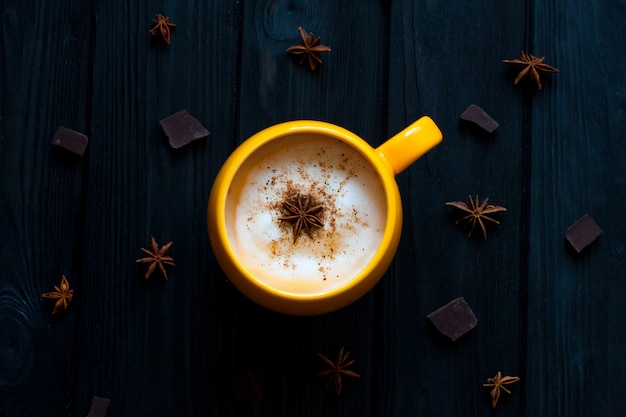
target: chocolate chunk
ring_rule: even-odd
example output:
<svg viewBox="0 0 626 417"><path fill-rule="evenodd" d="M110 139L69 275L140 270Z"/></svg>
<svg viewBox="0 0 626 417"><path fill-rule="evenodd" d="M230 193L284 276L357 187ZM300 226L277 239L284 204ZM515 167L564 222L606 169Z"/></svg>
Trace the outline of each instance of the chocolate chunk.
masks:
<svg viewBox="0 0 626 417"><path fill-rule="evenodd" d="M110 399L94 396L92 400L91 408L87 416L88 417L106 417L108 408L110 403Z"/></svg>
<svg viewBox="0 0 626 417"><path fill-rule="evenodd" d="M582 217L566 230L566 238L570 243L577 253L579 253L594 241L598 237L602 234L602 231L592 218L587 214Z"/></svg>
<svg viewBox="0 0 626 417"><path fill-rule="evenodd" d="M206 137L211 133L196 119L185 110L182 110L160 121L161 128L169 140L169 143L172 148L177 149L194 141Z"/></svg>
<svg viewBox="0 0 626 417"><path fill-rule="evenodd" d="M472 104L460 115L461 120L467 121L475 124L481 128L489 133L493 133L499 125L496 121L487 114L483 109L476 105Z"/></svg>
<svg viewBox="0 0 626 417"><path fill-rule="evenodd" d="M57 130L54 135L51 142L52 145L59 146L82 157L88 145L88 137L81 133L61 126Z"/></svg>
<svg viewBox="0 0 626 417"><path fill-rule="evenodd" d="M454 341L475 327L478 321L472 310L463 297L459 297L426 316L442 334Z"/></svg>

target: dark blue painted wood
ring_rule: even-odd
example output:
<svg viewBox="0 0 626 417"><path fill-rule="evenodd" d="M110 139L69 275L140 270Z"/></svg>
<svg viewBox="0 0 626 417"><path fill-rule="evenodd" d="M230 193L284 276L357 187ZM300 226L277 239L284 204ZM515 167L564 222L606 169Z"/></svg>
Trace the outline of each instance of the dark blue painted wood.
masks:
<svg viewBox="0 0 626 417"><path fill-rule="evenodd" d="M624 2L613 4L556 1L552 3L538 2L533 11L534 30L532 40L534 51L549 58L561 71L543 92L532 97L530 144L532 150L531 211L528 293L528 352L527 377L529 386L542 386L527 408L529 415L605 415L622 412L619 382L626 374L624 327L626 318L622 299L626 293L624 280L626 224L621 208L626 201L626 144L624 140L625 108L624 90L626 79L620 69L623 58L617 58L626 30L623 25ZM563 239L564 230L587 212L605 232L600 238L580 254L576 254Z"/></svg>
<svg viewBox="0 0 626 417"><path fill-rule="evenodd" d="M220 408L222 327L224 279L210 253L206 229L206 203L214 175L236 142L238 47L240 28L239 8L235 2L198 2L142 3L130 7L121 1L116 4L94 3L93 66L92 140L86 196L84 251L87 299L81 312L78 374L75 414L84 414L92 395L110 397L112 415L215 415ZM170 149L159 128L159 120L185 108L212 132L209 139L175 151ZM172 254L177 265L171 271L167 283L156 276L145 282L142 269L133 263L152 234L162 244L173 240ZM150 36L151 18L157 13L166 14L176 26L170 47Z"/></svg>
<svg viewBox="0 0 626 417"><path fill-rule="evenodd" d="M382 369L394 371L383 372L377 414L402 416L411 415L483 415L489 411L488 391L480 385L499 370L524 376L524 282L524 204L525 155L523 132L523 99L515 90L498 58L520 50L524 28L524 10L522 1L491 5L488 13L481 4L400 1L392 3L389 100L389 130L393 132L425 113L436 119L444 133L444 142L398 177L404 201L405 221L401 245L390 273L379 291L383 324L378 349ZM467 201L468 195L491 198L492 203L507 207L508 211L498 216L502 226L488 228L487 242L478 234L469 239L463 229L453 225L460 213L443 205L447 201ZM459 296L465 297L479 319L476 329L453 343L442 337L426 319L426 315ZM459 122L459 115L471 104L478 104L501 124L492 136ZM520 415L521 387L516 385L514 398L502 398L499 412Z"/></svg>
<svg viewBox="0 0 626 417"><path fill-rule="evenodd" d="M85 160L51 147L50 141L59 124L82 132L87 129L87 105L89 70L89 38L81 35L89 33L89 5L82 2L69 2L62 8L43 4L36 8L25 2L4 2L2 9L2 62L0 68L2 103L0 114L1 175L0 184L0 415L43 415L58 416L67 415L70 409L71 390L76 364L77 311L72 310L56 317L51 316L53 304L42 301L41 294L53 290L53 285L59 285L63 273L78 292L82 290L80 247L83 234L81 216L83 209L82 189L86 167Z"/></svg>
<svg viewBox="0 0 626 417"><path fill-rule="evenodd" d="M620 209L626 196L623 42L626 4L556 0L499 2L350 0L341 2L296 0L89 2L67 1L58 4L6 1L2 5L0 139L0 416L85 416L93 395L111 398L110 416L482 416L492 411L485 380L499 370L522 377L500 401L495 412L516 416L620 415L626 351L623 272L626 223ZM352 130L375 146L423 114L430 114L444 131L445 142L398 176L405 215L402 240L395 261L381 283L363 299L340 311L317 317L290 317L265 310L243 297L227 280L211 254L206 231L206 202L212 182L224 159L248 136L279 121L306 118L325 120ZM485 240L468 237L454 222L458 214L443 202L464 199L473 193L509 208ZM464 296L478 317L478 327L454 343L446 341L424 317L457 296ZM184 107L212 132L208 140L174 151L160 132L158 121ZM315 352L334 355L341 345L351 350L360 379L348 380L339 399L313 376L323 367ZM529 84L513 86L514 74L499 60L517 57L521 49L543 57L562 71L544 79L541 92ZM153 234L161 244L171 241L176 264L167 281L143 278L143 268L134 264ZM320 36L333 50L315 73L286 56L286 48L299 42L298 25ZM564 242L564 230L586 212L605 230L600 239L579 255ZM49 141L59 124L87 133L91 141L83 158L50 147ZM65 273L76 293L69 309L56 317L40 295L58 284ZM492 137L459 122L458 117L469 104L478 104L501 124ZM263 401L241 404L235 396L236 375L250 370L263 393ZM155 13L163 13L178 25L168 47L148 34Z"/></svg>

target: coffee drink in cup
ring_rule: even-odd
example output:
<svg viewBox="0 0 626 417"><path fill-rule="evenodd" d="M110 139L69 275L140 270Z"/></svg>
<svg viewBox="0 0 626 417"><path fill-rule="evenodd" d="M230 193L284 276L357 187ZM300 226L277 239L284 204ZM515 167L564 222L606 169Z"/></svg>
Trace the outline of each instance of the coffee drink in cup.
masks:
<svg viewBox="0 0 626 417"><path fill-rule="evenodd" d="M349 281L365 267L379 248L387 220L386 195L379 176L366 157L354 148L332 137L314 133L298 133L281 137L264 145L249 157L235 175L226 199L226 229L232 250L246 269L261 282L279 291L294 294L316 294L329 291ZM288 209L289 205L307 211L319 221L319 226L302 219L300 224Z"/></svg>

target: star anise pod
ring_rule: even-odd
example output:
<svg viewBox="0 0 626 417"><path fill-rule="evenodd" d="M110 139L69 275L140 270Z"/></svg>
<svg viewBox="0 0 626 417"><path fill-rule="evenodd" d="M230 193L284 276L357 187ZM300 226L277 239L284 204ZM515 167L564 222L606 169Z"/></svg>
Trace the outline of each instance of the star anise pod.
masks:
<svg viewBox="0 0 626 417"><path fill-rule="evenodd" d="M62 309L66 309L73 297L73 290L69 286L68 280L66 278L63 274L60 286L54 285L55 291L42 294L42 298L53 299L57 299L55 306L52 313L54 315Z"/></svg>
<svg viewBox="0 0 626 417"><path fill-rule="evenodd" d="M157 266L166 280L168 279L166 271L163 264L174 266L173 258L166 255L174 242L170 242L164 245L159 250L158 244L152 235L150 238L150 250L143 248L139 248L144 252L150 256L147 257L136 259L136 263L150 263L150 264L145 274L146 281L151 275Z"/></svg>
<svg viewBox="0 0 626 417"><path fill-rule="evenodd" d="M169 17L161 14L156 14L152 21L157 24L152 28L149 31L152 36L156 36L159 32L164 40L169 46L170 43L170 37L171 31L177 26L169 21Z"/></svg>
<svg viewBox="0 0 626 417"><path fill-rule="evenodd" d="M513 84L518 84L519 81L530 74L530 77L536 81L538 89L542 89L540 78L540 72L552 73L559 72L559 70L549 65L544 63L544 57L537 58L531 54L528 54L522 51L520 59L506 59L501 61L503 62L512 65L517 68L521 68Z"/></svg>
<svg viewBox="0 0 626 417"><path fill-rule="evenodd" d="M506 208L489 204L488 203L489 198L485 198L480 204L477 194L474 201L470 195L469 198L469 205L464 202L446 202L445 205L452 206L462 210L469 214L456 221L455 224L465 221L469 224L469 230L468 237L471 237L472 232L477 223L479 224L482 230L485 241L487 238L486 228L483 219L488 220L497 224L501 223L485 214L489 214L508 210Z"/></svg>
<svg viewBox="0 0 626 417"><path fill-rule="evenodd" d="M297 239L304 229L311 238L311 227L323 227L323 224L321 220L316 214L323 210L323 205L318 205L311 207L311 194L302 195L298 193L294 202L283 201L282 204L283 208L288 212L289 215L278 217L278 220L291 222L293 231L294 240L294 244L296 243Z"/></svg>
<svg viewBox="0 0 626 417"><path fill-rule="evenodd" d="M346 368L352 365L355 361L355 359L347 360L350 353L350 351L344 352L344 347L340 348L337 358L335 363L325 356L319 353L317 355L330 369L325 370L317 374L316 377L324 377L328 376L328 379L325 385L327 387L332 383L334 384L336 395L340 394L342 390L342 376L356 377L360 377L359 374Z"/></svg>
<svg viewBox="0 0 626 417"><path fill-rule="evenodd" d="M313 32L307 35L306 30L299 26L298 30L302 39L302 45L298 45L292 46L287 49L287 52L294 55L302 55L299 64L302 64L307 58L311 70L315 70L318 64L323 63L320 54L322 52L330 52L332 48L320 44L320 37L314 38Z"/></svg>
<svg viewBox="0 0 626 417"><path fill-rule="evenodd" d="M502 376L499 370L496 375L492 378L487 378L487 383L482 385L488 387L493 387L491 391L492 403L492 407L495 408L497 404L500 394L501 389L511 395L511 391L510 391L502 385L511 384L519 381L521 379L519 377L509 376Z"/></svg>

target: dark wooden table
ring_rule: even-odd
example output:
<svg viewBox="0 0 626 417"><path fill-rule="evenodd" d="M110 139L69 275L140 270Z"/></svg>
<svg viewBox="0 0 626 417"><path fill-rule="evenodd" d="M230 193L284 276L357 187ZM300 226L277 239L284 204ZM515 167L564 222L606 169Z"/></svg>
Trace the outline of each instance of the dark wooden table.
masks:
<svg viewBox="0 0 626 417"><path fill-rule="evenodd" d="M87 416L93 395L111 399L108 416L312 416L622 416L626 373L625 249L626 151L625 1L533 0L487 1L334 0L57 1L1 1L0 216L0 416ZM348 308L318 317L292 317L268 311L243 297L224 276L210 250L206 229L206 203L215 175L228 155L251 134L278 122L296 119L318 119L342 125L376 146L425 113L434 117L445 135L443 143L398 176L405 217L400 248L388 273L372 291ZM460 213L443 204L472 194L508 208L485 241L454 224ZM425 315L460 295L466 298L479 320L477 327L454 343L440 335ZM159 120L185 108L212 132L209 138L174 151L160 131ZM317 351L333 357L342 345L351 351L360 378L346 380L340 397L313 376L323 368ZM522 50L541 56L561 71L542 78L543 90L530 83L513 84L515 73L500 60L518 57ZM332 50L314 73L286 55L286 48L299 42L298 26L316 33ZM173 240L170 280L142 278L145 269L135 263L152 234L161 244ZM588 212L604 231L601 237L578 255L564 239L565 229ZM81 158L49 144L58 125L84 132L91 139L86 154ZM459 122L459 115L471 104L478 104L501 124L493 136ZM68 309L52 316L52 304L40 296L59 283L64 274L75 292ZM521 378L492 410L486 379L499 372ZM161 12L177 24L169 47L148 33L154 15ZM239 375L253 375L264 399L246 403L236 382Z"/></svg>

